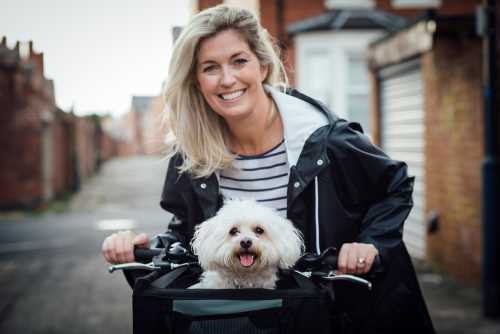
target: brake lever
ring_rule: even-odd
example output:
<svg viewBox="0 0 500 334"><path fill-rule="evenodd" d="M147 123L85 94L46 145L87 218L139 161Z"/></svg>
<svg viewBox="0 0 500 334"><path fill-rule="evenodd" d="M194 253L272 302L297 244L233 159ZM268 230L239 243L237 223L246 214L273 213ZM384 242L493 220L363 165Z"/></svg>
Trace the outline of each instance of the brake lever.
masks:
<svg viewBox="0 0 500 334"><path fill-rule="evenodd" d="M369 281L360 277L348 274L337 274L333 271L331 271L326 275L319 278L331 281L346 281L364 286L369 290L373 289L372 288L372 283Z"/></svg>
<svg viewBox="0 0 500 334"><path fill-rule="evenodd" d="M137 269L144 270L151 270L149 271L157 270L158 268L153 262L146 264L138 262L130 262L132 263L127 263L109 266L108 269L108 273L112 273L117 270L133 270Z"/></svg>
<svg viewBox="0 0 500 334"><path fill-rule="evenodd" d="M136 262L126 263L117 265L113 265L108 268L108 273L112 273L117 270L137 270L137 269L154 271L156 270L165 269L172 270L181 267L194 265L198 265L198 262L188 262L179 264L168 262L163 261L154 263L154 261L147 264Z"/></svg>

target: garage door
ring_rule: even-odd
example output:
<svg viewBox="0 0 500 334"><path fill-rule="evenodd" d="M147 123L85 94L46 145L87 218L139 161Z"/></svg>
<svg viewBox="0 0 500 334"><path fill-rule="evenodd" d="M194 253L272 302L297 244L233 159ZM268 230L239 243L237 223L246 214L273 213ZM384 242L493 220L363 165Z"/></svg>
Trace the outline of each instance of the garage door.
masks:
<svg viewBox="0 0 500 334"><path fill-rule="evenodd" d="M408 164L410 175L415 176L415 182L413 198L414 206L405 224L403 238L412 256L420 259L424 258L426 249L425 238L425 220L424 216L425 204L425 177L424 132L423 93L420 66L418 59L408 62L388 67L379 72L380 83L381 130L381 145L385 152L394 159L404 161Z"/></svg>

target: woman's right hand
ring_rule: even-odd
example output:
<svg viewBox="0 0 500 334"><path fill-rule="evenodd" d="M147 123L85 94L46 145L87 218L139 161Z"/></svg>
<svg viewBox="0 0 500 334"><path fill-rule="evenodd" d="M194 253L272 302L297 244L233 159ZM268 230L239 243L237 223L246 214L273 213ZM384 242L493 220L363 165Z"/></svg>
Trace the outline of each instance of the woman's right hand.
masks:
<svg viewBox="0 0 500 334"><path fill-rule="evenodd" d="M104 241L102 247L102 252L105 259L112 264L117 264L130 262L134 261L134 247L145 248L149 248L149 237L144 233L139 234L137 235L130 231L121 231L108 236Z"/></svg>

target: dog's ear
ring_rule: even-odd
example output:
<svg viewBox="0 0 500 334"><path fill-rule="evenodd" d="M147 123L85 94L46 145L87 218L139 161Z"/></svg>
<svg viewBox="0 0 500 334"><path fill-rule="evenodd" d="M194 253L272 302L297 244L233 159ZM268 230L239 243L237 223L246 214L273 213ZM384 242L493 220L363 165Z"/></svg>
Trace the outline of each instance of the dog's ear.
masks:
<svg viewBox="0 0 500 334"><path fill-rule="evenodd" d="M219 217L215 216L203 222L195 227L193 238L191 241L191 247L194 254L198 256L198 261L203 269L207 270L212 259L215 252L216 243L214 238L215 234L215 229L218 223Z"/></svg>
<svg viewBox="0 0 500 334"><path fill-rule="evenodd" d="M279 267L282 269L286 269L292 267L301 256L305 248L302 236L300 231L293 226L293 223L285 219L281 219L282 228L280 230L280 235L277 241L277 245L276 246L281 256Z"/></svg>

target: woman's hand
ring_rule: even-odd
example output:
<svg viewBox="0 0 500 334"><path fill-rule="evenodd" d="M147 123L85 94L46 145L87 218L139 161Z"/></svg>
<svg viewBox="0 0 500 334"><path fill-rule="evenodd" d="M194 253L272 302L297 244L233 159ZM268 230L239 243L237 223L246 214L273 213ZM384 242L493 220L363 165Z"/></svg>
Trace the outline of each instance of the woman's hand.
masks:
<svg viewBox="0 0 500 334"><path fill-rule="evenodd" d="M344 243L341 248L338 259L338 272L341 274L365 274L369 272L372 266L376 256L379 254L377 249L372 244L358 243Z"/></svg>
<svg viewBox="0 0 500 334"><path fill-rule="evenodd" d="M134 247L147 248L149 247L149 239L147 235L143 233L137 235L130 231L121 231L111 235L104 240L102 247L102 252L105 259L112 264L117 264L130 262L134 262Z"/></svg>

